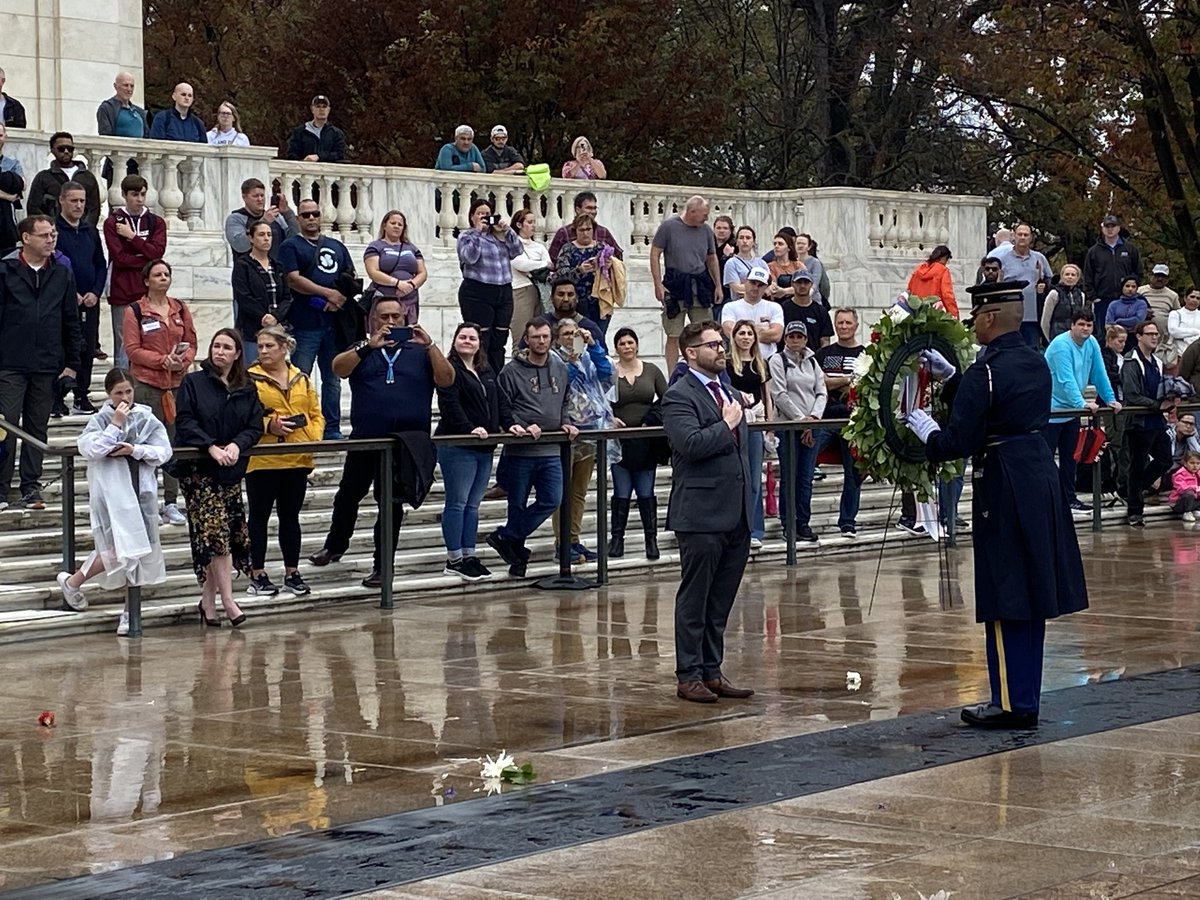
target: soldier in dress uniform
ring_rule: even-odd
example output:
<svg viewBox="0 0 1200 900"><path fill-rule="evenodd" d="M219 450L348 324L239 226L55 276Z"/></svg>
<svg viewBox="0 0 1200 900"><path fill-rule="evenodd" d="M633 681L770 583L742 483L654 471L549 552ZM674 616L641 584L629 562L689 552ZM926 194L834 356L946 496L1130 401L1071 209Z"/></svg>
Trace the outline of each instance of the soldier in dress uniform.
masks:
<svg viewBox="0 0 1200 900"><path fill-rule="evenodd" d="M1038 724L1046 620L1088 608L1084 573L1071 513L1058 483L1056 465L1040 432L1047 424L1051 403L1051 375L1042 355L1025 345L1020 335L1023 280L969 286L976 337L986 350L963 374L934 350L923 354L934 378L945 381L951 415L944 429L924 410L911 411L905 423L926 446L927 458L936 462L973 457L973 543L977 621L985 625L991 704L964 709L960 717L969 725L986 728L1031 728Z"/></svg>

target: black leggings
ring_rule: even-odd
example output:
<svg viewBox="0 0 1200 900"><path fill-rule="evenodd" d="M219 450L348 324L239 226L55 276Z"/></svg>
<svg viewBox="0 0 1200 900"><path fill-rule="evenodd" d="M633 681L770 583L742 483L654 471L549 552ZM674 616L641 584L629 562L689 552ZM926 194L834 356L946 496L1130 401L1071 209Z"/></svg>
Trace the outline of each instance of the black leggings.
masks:
<svg viewBox="0 0 1200 900"><path fill-rule="evenodd" d="M306 493L309 469L301 468L265 469L248 472L245 481L247 495L252 569L259 570L264 569L268 524L273 506L276 510L279 522L278 539L286 568L297 568L301 547L301 531L299 515Z"/></svg>
<svg viewBox="0 0 1200 900"><path fill-rule="evenodd" d="M463 321L472 322L480 327L481 343L493 372L500 372L505 362L505 354L513 311L513 293L511 284L494 285L467 278L462 281L459 290L459 303Z"/></svg>

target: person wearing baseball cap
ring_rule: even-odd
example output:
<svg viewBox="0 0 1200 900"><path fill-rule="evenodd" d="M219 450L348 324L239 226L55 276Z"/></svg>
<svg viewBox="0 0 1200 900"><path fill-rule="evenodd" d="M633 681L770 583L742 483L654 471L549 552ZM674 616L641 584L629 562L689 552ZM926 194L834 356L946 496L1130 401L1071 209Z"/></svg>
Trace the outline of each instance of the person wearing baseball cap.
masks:
<svg viewBox="0 0 1200 900"><path fill-rule="evenodd" d="M823 306L813 300L814 281L812 275L807 270L801 269L793 274L791 283L792 295L784 297L780 305L783 309L785 324L799 321L805 324L808 343L813 352L829 343L834 333L832 321L828 312ZM778 348L782 352L786 347L786 340Z"/></svg>
<svg viewBox="0 0 1200 900"><path fill-rule="evenodd" d="M766 360L775 353L777 343L783 338L785 321L783 309L779 303L766 298L765 290L771 279L769 269L757 260L746 277L744 297L726 302L722 307L721 320L722 331L730 338L736 323L745 320L754 324L762 357Z"/></svg>
<svg viewBox="0 0 1200 900"><path fill-rule="evenodd" d="M809 345L809 330L803 320L788 321L784 329L784 349L768 360L769 388L778 420L821 420L829 397L824 374ZM786 431L780 445L781 459L795 459L795 482L790 488L785 484L780 492L781 520L786 523L789 515L794 516L796 539L799 545L819 546L819 539L810 527L812 490L817 458L815 435L810 431Z"/></svg>
<svg viewBox="0 0 1200 900"><path fill-rule="evenodd" d="M508 133L505 125L497 124L491 129L489 146L481 153L488 173L518 175L524 172L525 162L521 154L514 148L508 144Z"/></svg>
<svg viewBox="0 0 1200 900"><path fill-rule="evenodd" d="M1140 283L1142 274L1140 255L1135 245L1123 237L1120 219L1110 212L1101 219L1101 236L1086 254L1083 267L1083 287L1085 295L1094 301L1093 311L1098 321L1105 321L1107 309L1110 302L1120 297L1122 282L1129 277L1135 277Z"/></svg>
<svg viewBox="0 0 1200 900"><path fill-rule="evenodd" d="M331 104L329 97L323 94L318 94L312 98L310 105L312 119L294 129L289 139L287 149L287 159L310 162L345 162L346 141L344 131L329 123Z"/></svg>
<svg viewBox="0 0 1200 900"><path fill-rule="evenodd" d="M1153 266L1148 284L1139 286L1138 291L1145 299L1160 333L1164 337L1168 335L1168 321L1171 312L1180 308L1180 300L1177 293L1167 286L1170 273L1168 265L1164 263L1158 263ZM1159 352L1160 358L1166 357L1170 342L1160 341ZM1173 357L1170 362L1175 362Z"/></svg>

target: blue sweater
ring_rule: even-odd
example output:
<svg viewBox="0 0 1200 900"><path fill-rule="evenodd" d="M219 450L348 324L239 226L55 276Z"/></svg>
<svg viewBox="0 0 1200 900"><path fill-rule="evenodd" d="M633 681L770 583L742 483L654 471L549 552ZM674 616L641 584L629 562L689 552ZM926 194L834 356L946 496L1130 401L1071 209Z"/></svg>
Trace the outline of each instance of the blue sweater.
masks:
<svg viewBox="0 0 1200 900"><path fill-rule="evenodd" d="M96 227L82 219L78 228L73 227L60 214L55 220L58 234L57 249L68 258L75 279L77 294L93 293L98 297L102 296L107 276L107 265L103 251L103 242Z"/></svg>
<svg viewBox="0 0 1200 900"><path fill-rule="evenodd" d="M150 134L151 139L208 144L207 130L199 117L190 111L186 118L181 117L175 107L172 106L155 114L151 127Z"/></svg>
<svg viewBox="0 0 1200 900"><path fill-rule="evenodd" d="M486 171L485 163L480 150L473 143L466 154L459 150L454 143L447 143L440 149L434 168L438 170L465 171L473 171L472 163L478 164L480 173Z"/></svg>
<svg viewBox="0 0 1200 900"><path fill-rule="evenodd" d="M1055 337L1050 343L1044 356L1051 372L1052 384L1051 409L1078 409L1084 407L1083 389L1089 384L1094 385L1100 399L1109 406L1116 400L1104 366L1099 345L1095 337L1089 337L1081 347L1074 340L1069 331ZM1051 418L1051 422L1066 422L1069 418Z"/></svg>

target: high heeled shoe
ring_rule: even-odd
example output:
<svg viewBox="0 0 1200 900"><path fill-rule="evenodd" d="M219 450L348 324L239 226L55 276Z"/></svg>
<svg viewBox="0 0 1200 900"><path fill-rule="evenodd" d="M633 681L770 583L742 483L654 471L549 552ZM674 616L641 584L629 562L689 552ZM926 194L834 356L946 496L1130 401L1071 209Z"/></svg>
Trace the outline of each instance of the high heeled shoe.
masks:
<svg viewBox="0 0 1200 900"><path fill-rule="evenodd" d="M209 619L205 614L203 609L202 602L200 602L197 607L200 619L203 624L209 627L221 627L221 621L217 618Z"/></svg>
<svg viewBox="0 0 1200 900"><path fill-rule="evenodd" d="M232 627L236 628L242 625L246 621L247 617L245 612L243 612L236 617L230 618L229 621Z"/></svg>

